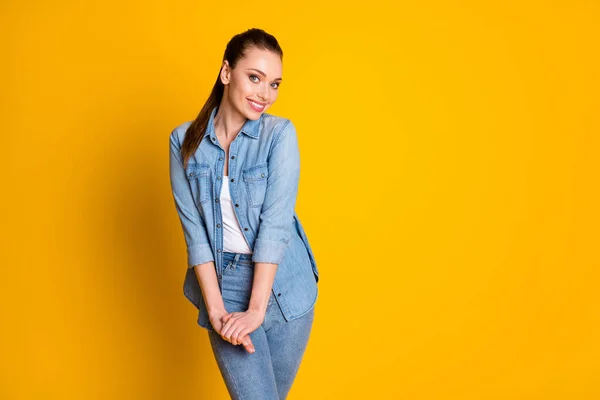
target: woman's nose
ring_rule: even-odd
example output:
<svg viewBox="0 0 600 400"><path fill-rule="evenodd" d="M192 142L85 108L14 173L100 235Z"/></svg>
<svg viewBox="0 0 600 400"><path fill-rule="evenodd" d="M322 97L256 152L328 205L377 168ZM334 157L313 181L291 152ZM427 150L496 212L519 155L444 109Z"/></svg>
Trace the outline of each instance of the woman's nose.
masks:
<svg viewBox="0 0 600 400"><path fill-rule="evenodd" d="M268 89L267 89L263 87L263 90L258 93L257 95L261 100L266 102L266 100L268 97Z"/></svg>

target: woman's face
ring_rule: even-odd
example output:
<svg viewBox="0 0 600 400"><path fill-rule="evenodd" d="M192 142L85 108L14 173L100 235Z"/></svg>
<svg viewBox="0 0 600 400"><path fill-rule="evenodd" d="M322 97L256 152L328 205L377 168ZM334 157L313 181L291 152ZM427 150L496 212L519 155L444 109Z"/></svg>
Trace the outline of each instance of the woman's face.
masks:
<svg viewBox="0 0 600 400"><path fill-rule="evenodd" d="M273 52L252 47L243 58L239 59L236 67L232 70L226 60L221 71L221 79L225 87L225 97L231 107L248 119L255 120L275 102L278 94L278 89L282 75L282 63L279 55Z"/></svg>

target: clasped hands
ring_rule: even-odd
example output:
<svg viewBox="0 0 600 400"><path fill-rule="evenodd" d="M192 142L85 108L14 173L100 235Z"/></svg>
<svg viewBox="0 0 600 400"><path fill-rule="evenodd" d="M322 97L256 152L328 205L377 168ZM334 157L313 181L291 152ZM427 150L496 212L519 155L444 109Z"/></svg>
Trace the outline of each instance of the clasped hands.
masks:
<svg viewBox="0 0 600 400"><path fill-rule="evenodd" d="M257 310L249 309L243 312L237 312L227 313L226 310L210 316L211 324L217 333L225 340L235 345L242 344L248 353L254 353L255 349L251 340L249 334L258 328L264 320L265 314Z"/></svg>

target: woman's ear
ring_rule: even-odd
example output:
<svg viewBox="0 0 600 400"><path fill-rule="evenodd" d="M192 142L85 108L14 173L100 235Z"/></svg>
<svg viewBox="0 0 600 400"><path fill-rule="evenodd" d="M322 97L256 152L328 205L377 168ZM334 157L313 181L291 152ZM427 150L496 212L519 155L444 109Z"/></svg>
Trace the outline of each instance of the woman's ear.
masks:
<svg viewBox="0 0 600 400"><path fill-rule="evenodd" d="M221 69L220 78L223 85L227 85L228 84L230 79L231 69L227 60L223 60L223 64Z"/></svg>

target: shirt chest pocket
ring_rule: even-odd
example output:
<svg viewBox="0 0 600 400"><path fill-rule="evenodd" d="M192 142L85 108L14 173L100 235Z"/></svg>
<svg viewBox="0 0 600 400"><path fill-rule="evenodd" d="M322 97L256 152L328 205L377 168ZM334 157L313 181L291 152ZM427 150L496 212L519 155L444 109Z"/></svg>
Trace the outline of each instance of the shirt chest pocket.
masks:
<svg viewBox="0 0 600 400"><path fill-rule="evenodd" d="M267 188L268 168L268 164L260 164L243 170L242 173L244 184L251 207L261 207L264 201Z"/></svg>
<svg viewBox="0 0 600 400"><path fill-rule="evenodd" d="M192 196L196 204L204 203L209 200L210 188L210 166L207 164L189 163L186 170L186 176L188 179L192 193Z"/></svg>

